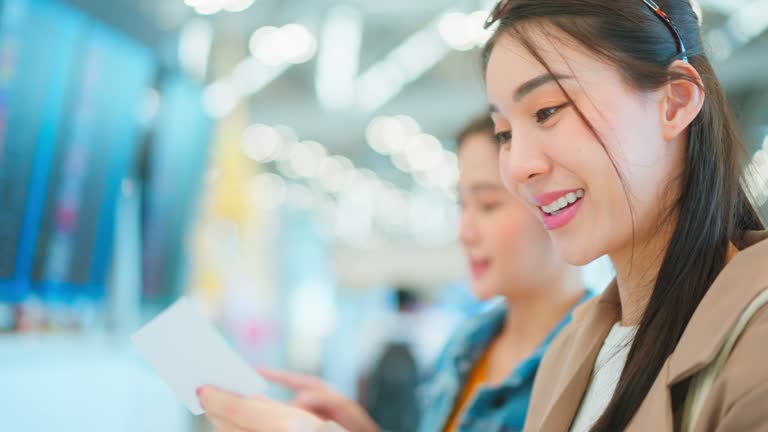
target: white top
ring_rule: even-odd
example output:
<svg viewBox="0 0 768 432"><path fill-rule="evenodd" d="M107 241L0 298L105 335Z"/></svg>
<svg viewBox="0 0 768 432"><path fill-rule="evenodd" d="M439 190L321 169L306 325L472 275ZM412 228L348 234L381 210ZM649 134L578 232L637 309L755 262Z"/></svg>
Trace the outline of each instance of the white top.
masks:
<svg viewBox="0 0 768 432"><path fill-rule="evenodd" d="M584 396L570 429L570 432L588 432L604 412L614 393L622 371L625 365L634 335L637 327L622 327L618 321L608 334L596 359L593 369L591 382Z"/></svg>

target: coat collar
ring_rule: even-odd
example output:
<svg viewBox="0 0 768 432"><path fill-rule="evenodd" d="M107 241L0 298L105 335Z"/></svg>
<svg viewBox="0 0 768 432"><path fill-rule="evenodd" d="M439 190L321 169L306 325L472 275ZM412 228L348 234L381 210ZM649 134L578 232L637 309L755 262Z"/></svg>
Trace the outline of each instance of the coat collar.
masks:
<svg viewBox="0 0 768 432"><path fill-rule="evenodd" d="M563 364L559 374L563 379L558 381L558 386L555 390L551 405L549 406L540 430L545 431L557 431L568 430L581 402L582 397L590 381L593 367L604 340L613 325L620 317L620 310L616 283L614 280L600 296L577 307L573 313L573 320L578 326L569 349L571 356L566 364Z"/></svg>
<svg viewBox="0 0 768 432"><path fill-rule="evenodd" d="M747 232L737 246L741 250L725 267L717 277L697 308L685 330L676 348L670 356L669 385L677 383L700 371L715 358L742 312L759 293L768 287L768 246L768 231ZM599 298L600 308L594 308L588 312L577 311L591 324L584 327L583 331L609 328L620 316L621 310L617 284L614 279ZM605 336L599 332L591 335L599 334L601 343Z"/></svg>
<svg viewBox="0 0 768 432"><path fill-rule="evenodd" d="M670 357L669 385L672 385L689 377L701 370L715 358L728 337L731 330L749 303L762 291L768 287L768 231L747 233L738 246L741 250L726 266L716 279L698 306L680 340L677 347Z"/></svg>
<svg viewBox="0 0 768 432"><path fill-rule="evenodd" d="M677 347L666 363L663 371L666 376L659 384L665 381L669 386L697 372L713 360L728 336L729 331L743 310L758 293L768 286L768 235L768 231L747 233L743 243L736 245L742 249L724 269L710 288L689 323ZM600 296L576 308L573 313L574 334L570 339L570 346L564 347L570 354L569 361L556 373L560 376L540 429L544 431L555 431L568 430L589 384L595 361L605 339L611 328L620 318L621 310L617 284L615 278Z"/></svg>

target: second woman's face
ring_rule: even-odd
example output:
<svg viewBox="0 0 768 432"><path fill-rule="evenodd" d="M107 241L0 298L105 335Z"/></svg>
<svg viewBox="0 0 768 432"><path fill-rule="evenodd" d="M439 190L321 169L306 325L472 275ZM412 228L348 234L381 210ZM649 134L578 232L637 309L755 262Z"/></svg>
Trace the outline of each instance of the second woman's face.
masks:
<svg viewBox="0 0 768 432"><path fill-rule="evenodd" d="M472 287L475 295L483 300L499 295L510 296L524 295L526 289L534 289L564 270L565 266L540 223L521 200L508 192L501 181L498 169L498 147L489 134L478 133L469 136L461 144L458 156L460 167L459 191L461 203L461 211L459 236L467 257L472 277Z"/></svg>
<svg viewBox="0 0 768 432"><path fill-rule="evenodd" d="M574 44L558 45L557 50L543 48L540 52L560 82L594 128L594 131L583 121L547 70L519 43L511 37L502 36L491 53L486 74L487 94L501 147L499 168L507 188L526 201L528 208L547 230L564 259L572 264L583 265L605 254L622 254L636 242L643 245L656 231L675 188L673 179L681 159L678 148L665 141L660 124L662 113L659 92L641 92L631 87L617 70ZM552 46L540 41L539 46Z"/></svg>

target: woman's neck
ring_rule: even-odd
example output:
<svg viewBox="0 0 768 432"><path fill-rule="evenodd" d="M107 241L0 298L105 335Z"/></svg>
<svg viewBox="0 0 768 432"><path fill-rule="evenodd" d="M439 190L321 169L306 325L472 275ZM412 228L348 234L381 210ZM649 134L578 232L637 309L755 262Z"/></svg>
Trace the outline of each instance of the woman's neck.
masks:
<svg viewBox="0 0 768 432"><path fill-rule="evenodd" d="M654 290L658 276L671 236L655 236L650 242L635 248L634 253L630 250L624 253L611 254L611 259L616 270L616 278L621 304L621 326L635 326L640 323ZM733 244L729 243L727 252L726 263L730 261L739 251Z"/></svg>
<svg viewBox="0 0 768 432"><path fill-rule="evenodd" d="M619 252L611 254L610 257L616 271L616 278L621 306L621 326L634 326L639 324L653 292L669 241L669 236L663 235L654 235L647 241L643 243L637 243Z"/></svg>
<svg viewBox="0 0 768 432"><path fill-rule="evenodd" d="M616 278L621 304L621 326L635 326L640 323L654 290L663 261L672 238L674 223L668 223L666 227L651 235L649 239L643 242L638 242L632 247L628 247L619 252L610 254L616 273ZM733 243L729 243L726 254L726 264L740 252Z"/></svg>
<svg viewBox="0 0 768 432"><path fill-rule="evenodd" d="M507 296L508 312L502 329L489 348L489 363L488 380L490 384L498 384L504 380L518 363L533 352L562 319L571 307L583 297L584 291L579 268L570 268L557 280L528 291L535 294L523 296Z"/></svg>

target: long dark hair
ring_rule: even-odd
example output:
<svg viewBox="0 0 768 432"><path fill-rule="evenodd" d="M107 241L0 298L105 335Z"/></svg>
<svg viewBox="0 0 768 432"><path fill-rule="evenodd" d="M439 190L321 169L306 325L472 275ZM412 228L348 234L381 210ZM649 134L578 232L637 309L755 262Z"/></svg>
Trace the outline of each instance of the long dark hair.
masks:
<svg viewBox="0 0 768 432"><path fill-rule="evenodd" d="M699 72L706 97L702 109L690 126L683 171L678 181L678 193L665 218L667 224L675 222L649 302L641 320L613 398L592 431L618 431L626 427L642 403L666 360L675 348L692 315L716 277L726 265L729 242L738 242L745 232L763 227L740 182L747 154L722 88L704 51L699 22L688 0L655 0L677 25L687 49L690 64ZM508 34L518 41L552 74L550 68L539 53L535 44L527 35L533 31L550 38L566 36L617 67L627 82L641 91L656 89L673 80L684 79L700 84L689 76L672 72L669 67L676 57L677 47L668 27L640 0L512 0L483 53L485 66L498 37ZM687 382L672 393L675 412L679 413L684 399ZM559 83L577 113L605 148L599 134ZM612 156L612 162L627 192L626 184Z"/></svg>

